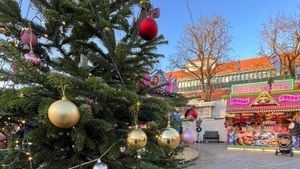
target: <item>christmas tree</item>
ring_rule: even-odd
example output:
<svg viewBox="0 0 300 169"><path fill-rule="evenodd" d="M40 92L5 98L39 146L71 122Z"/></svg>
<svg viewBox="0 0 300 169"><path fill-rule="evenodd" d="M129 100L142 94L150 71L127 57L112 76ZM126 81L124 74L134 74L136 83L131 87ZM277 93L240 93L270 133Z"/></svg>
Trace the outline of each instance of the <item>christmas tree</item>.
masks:
<svg viewBox="0 0 300 169"><path fill-rule="evenodd" d="M180 160L173 157L183 149L178 143L178 135L171 130L174 121L170 121L170 114L174 113L177 107L184 106L187 102L181 95L161 92L163 99L149 95L153 89L143 83L145 75L163 55L156 53L157 46L168 44L162 35L157 35L157 27L155 20L159 14L149 1L130 0L39 0L23 1L1 0L0 4L1 58L1 80L3 84L0 97L1 116L0 120L1 136L6 137L5 146L9 147L0 153L2 168L93 168L138 168L142 169L169 168L178 168ZM165 130L175 134L167 133L168 141L160 140ZM177 140L172 143L173 135Z"/></svg>

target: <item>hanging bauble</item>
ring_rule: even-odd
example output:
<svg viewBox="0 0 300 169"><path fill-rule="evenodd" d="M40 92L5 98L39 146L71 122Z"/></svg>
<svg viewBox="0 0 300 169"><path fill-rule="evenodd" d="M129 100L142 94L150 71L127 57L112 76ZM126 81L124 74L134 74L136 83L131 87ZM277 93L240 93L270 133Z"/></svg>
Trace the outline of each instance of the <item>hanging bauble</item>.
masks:
<svg viewBox="0 0 300 169"><path fill-rule="evenodd" d="M87 104L92 105L94 105L94 100L90 98L87 99Z"/></svg>
<svg viewBox="0 0 300 169"><path fill-rule="evenodd" d="M52 103L48 109L48 117L52 124L60 128L68 128L72 127L78 122L80 118L80 114L78 108L75 104L63 97L62 100L54 101L56 102Z"/></svg>
<svg viewBox="0 0 300 169"><path fill-rule="evenodd" d="M15 64L11 63L10 66L11 69L14 73L18 71L18 68Z"/></svg>
<svg viewBox="0 0 300 169"><path fill-rule="evenodd" d="M4 136L4 134L0 132L0 149L7 149L7 138L5 134Z"/></svg>
<svg viewBox="0 0 300 169"><path fill-rule="evenodd" d="M151 10L150 11L150 16L153 18L159 18L160 14L160 9L159 8L155 8Z"/></svg>
<svg viewBox="0 0 300 169"><path fill-rule="evenodd" d="M156 22L153 18L147 17L148 18L144 18L140 23L139 28L139 35L145 40L151 40L155 38L158 32L158 26Z"/></svg>
<svg viewBox="0 0 300 169"><path fill-rule="evenodd" d="M41 61L33 52L29 52L29 53L24 54L24 58L28 61L30 61L35 67L39 68L41 65Z"/></svg>
<svg viewBox="0 0 300 169"><path fill-rule="evenodd" d="M186 129L181 135L181 139L184 143L189 144L194 143L196 139L196 137L195 132L189 129Z"/></svg>
<svg viewBox="0 0 300 169"><path fill-rule="evenodd" d="M159 146L166 150L172 150L176 148L179 145L180 141L180 136L178 132L178 131L173 128L168 127L164 129L163 130L161 133L158 137L158 142Z"/></svg>
<svg viewBox="0 0 300 169"><path fill-rule="evenodd" d="M124 157L125 155L126 157L126 147L124 146L120 146L122 147L119 147L120 156Z"/></svg>
<svg viewBox="0 0 300 169"><path fill-rule="evenodd" d="M38 43L38 39L37 37L31 30L27 29L28 30L24 30L21 34L21 39L23 43L31 47L36 46Z"/></svg>
<svg viewBox="0 0 300 169"><path fill-rule="evenodd" d="M108 169L108 166L99 159L95 165L94 164L93 169Z"/></svg>
<svg viewBox="0 0 300 169"><path fill-rule="evenodd" d="M193 119L197 119L198 115L197 111L195 109L191 108L187 110L185 114L185 118L190 117L188 116L195 118Z"/></svg>
<svg viewBox="0 0 300 169"><path fill-rule="evenodd" d="M10 80L15 84L19 84L20 82L17 78L16 76L12 76L11 78L10 76Z"/></svg>
<svg viewBox="0 0 300 169"><path fill-rule="evenodd" d="M136 126L135 128L130 131L127 135L126 139L126 143L129 149L134 150L138 150L145 147L145 146L147 142L147 136L144 131L140 129Z"/></svg>

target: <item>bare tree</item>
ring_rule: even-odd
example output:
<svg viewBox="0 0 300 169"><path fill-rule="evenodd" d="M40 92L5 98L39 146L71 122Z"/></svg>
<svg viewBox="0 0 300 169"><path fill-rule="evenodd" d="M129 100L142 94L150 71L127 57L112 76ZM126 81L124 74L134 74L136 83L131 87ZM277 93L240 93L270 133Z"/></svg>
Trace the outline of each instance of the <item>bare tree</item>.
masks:
<svg viewBox="0 0 300 169"><path fill-rule="evenodd" d="M280 72L283 77L287 77L289 73L290 77L295 79L296 76L295 71L297 65L295 63L296 58L300 55L300 15L293 14L287 15L283 13L279 13L273 17L269 17L268 21L262 24L262 29L260 33L261 35L261 42L260 46L261 50L261 54L270 56L273 53L278 53L281 59L280 61L281 63L281 72Z"/></svg>
<svg viewBox="0 0 300 169"><path fill-rule="evenodd" d="M176 49L176 53L169 57L170 65L170 69L181 69L185 70L187 76L192 79L197 80L197 83L200 87L201 93L201 97L206 101L211 101L211 94L215 91L215 86L218 82L215 77L218 73L222 72L219 66L230 60L228 53L232 50L231 45L233 38L229 33L231 27L228 21L223 17L212 14L211 16L205 17L199 16L198 22L189 24L185 27L183 35L177 45Z"/></svg>

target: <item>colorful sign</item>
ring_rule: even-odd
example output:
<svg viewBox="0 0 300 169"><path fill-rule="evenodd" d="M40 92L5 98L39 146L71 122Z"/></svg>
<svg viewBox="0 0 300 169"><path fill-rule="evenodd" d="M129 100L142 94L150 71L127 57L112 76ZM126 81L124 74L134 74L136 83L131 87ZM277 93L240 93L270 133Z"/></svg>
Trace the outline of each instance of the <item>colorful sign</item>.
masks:
<svg viewBox="0 0 300 169"><path fill-rule="evenodd" d="M266 81L267 82L254 83L242 84L232 85L231 92L231 94L237 95L235 94L253 93L258 93L266 91L272 91L289 90L294 89L294 80L292 79L286 79L284 80L275 80L271 85Z"/></svg>
<svg viewBox="0 0 300 169"><path fill-rule="evenodd" d="M244 98L246 99L242 98L232 98L234 99L230 99L230 105L238 104L245 105L249 104L249 98Z"/></svg>
<svg viewBox="0 0 300 169"><path fill-rule="evenodd" d="M149 74L146 74L145 77L146 80L145 80L144 84L149 86L152 88L156 88L170 92L176 93L178 92L177 79L176 77L166 77L166 73L161 70L155 70Z"/></svg>
<svg viewBox="0 0 300 169"><path fill-rule="evenodd" d="M286 101L300 101L300 95L292 95L284 94L286 95L281 95L279 98L279 102Z"/></svg>
<svg viewBox="0 0 300 169"><path fill-rule="evenodd" d="M269 97L270 102L266 103L266 102L263 103L259 102L259 101L261 97L256 95L252 96L248 96L244 98L231 98L227 100L227 112L264 112L267 110L273 112L283 111L300 110L300 106L299 101L300 103L300 97L299 93L297 94L273 94L270 99Z"/></svg>

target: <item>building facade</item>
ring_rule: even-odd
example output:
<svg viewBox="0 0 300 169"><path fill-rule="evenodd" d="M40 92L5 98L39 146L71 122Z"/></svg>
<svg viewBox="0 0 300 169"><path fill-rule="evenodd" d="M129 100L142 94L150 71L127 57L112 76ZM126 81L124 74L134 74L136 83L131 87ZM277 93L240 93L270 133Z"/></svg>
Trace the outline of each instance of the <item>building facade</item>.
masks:
<svg viewBox="0 0 300 169"><path fill-rule="evenodd" d="M231 86L235 84L253 83L260 82L266 82L270 80L270 79L274 80L278 80L283 79L280 71L276 70L270 61L268 55L260 57L230 62L226 63L221 66L223 71L221 71L215 75L212 79L212 84L215 85L216 90L212 95L213 100L222 100L221 96L229 94ZM179 93L181 93L188 97L191 96L195 96L201 92L200 85L200 80L193 78L187 74L190 74L185 70L178 70L176 71L172 71L166 73L168 77L171 76L177 78L177 84ZM300 79L300 59L297 59L296 62L296 77L295 82L298 83ZM286 78L290 78L288 74Z"/></svg>

